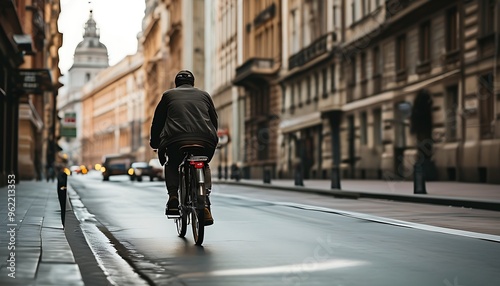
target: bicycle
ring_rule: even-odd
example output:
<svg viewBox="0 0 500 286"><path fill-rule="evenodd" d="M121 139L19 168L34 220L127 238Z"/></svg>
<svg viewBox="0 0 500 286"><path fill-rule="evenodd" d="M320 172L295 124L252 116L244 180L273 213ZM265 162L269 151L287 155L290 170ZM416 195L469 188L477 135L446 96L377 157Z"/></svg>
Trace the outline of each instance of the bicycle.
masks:
<svg viewBox="0 0 500 286"><path fill-rule="evenodd" d="M166 215L170 219L174 219L179 237L185 237L187 230L187 225L191 224L193 235L196 245L201 245L204 239L205 219L205 207L209 204L205 184L205 174L206 162L209 158L205 156L196 156L203 147L202 145L193 144L181 147L181 151L185 156L178 168L179 172L179 188L178 192L179 204L179 215Z"/></svg>

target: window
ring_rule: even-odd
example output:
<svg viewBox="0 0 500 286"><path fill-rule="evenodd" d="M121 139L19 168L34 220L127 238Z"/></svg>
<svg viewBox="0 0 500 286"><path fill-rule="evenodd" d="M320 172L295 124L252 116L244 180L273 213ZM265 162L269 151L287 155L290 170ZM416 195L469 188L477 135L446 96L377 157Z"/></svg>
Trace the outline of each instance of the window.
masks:
<svg viewBox="0 0 500 286"><path fill-rule="evenodd" d="M309 104L311 100L311 77L307 77L307 93L306 104Z"/></svg>
<svg viewBox="0 0 500 286"><path fill-rule="evenodd" d="M349 63L348 61L349 75L349 84L351 85L355 85L356 83L356 58L355 56L351 56Z"/></svg>
<svg viewBox="0 0 500 286"><path fill-rule="evenodd" d="M458 38L459 34L458 31L459 31L458 27L459 23L458 18L458 12L456 7L452 8L447 11L446 24L446 49L448 53L458 50Z"/></svg>
<svg viewBox="0 0 500 286"><path fill-rule="evenodd" d="M430 31L430 23L431 22L427 21L420 26L419 41L419 46L420 48L419 57L421 64L430 60L430 51L431 47L430 40L431 42Z"/></svg>
<svg viewBox="0 0 500 286"><path fill-rule="evenodd" d="M362 7L362 11L363 17L367 16L370 12L371 8L370 2L372 1L370 0L363 0L362 2L363 6Z"/></svg>
<svg viewBox="0 0 500 286"><path fill-rule="evenodd" d="M446 130L445 131L446 141L455 141L457 137L457 132L458 98L458 85L454 85L447 88L446 90L445 107L446 105L445 116L445 126Z"/></svg>
<svg viewBox="0 0 500 286"><path fill-rule="evenodd" d="M335 90L335 66L333 63L330 68L331 70L330 74L331 82L330 81L331 89L332 94Z"/></svg>
<svg viewBox="0 0 500 286"><path fill-rule="evenodd" d="M397 38L396 43L396 70L397 72L404 71L406 68L406 35L402 35Z"/></svg>
<svg viewBox="0 0 500 286"><path fill-rule="evenodd" d="M291 39L291 51L293 55L299 51L299 32L298 34L299 26L299 18L296 12L296 9L295 9L291 11L291 20L290 22L292 34Z"/></svg>
<svg viewBox="0 0 500 286"><path fill-rule="evenodd" d="M378 108L373 111L373 133L374 145L382 145L382 134L383 130L382 121L382 115L381 110L382 109Z"/></svg>
<svg viewBox="0 0 500 286"><path fill-rule="evenodd" d="M482 138L490 138L492 134L491 125L494 119L494 103L495 105L493 90L493 73L488 74L480 77L478 87L479 88L478 95L479 106L480 120L480 133Z"/></svg>
<svg viewBox="0 0 500 286"><path fill-rule="evenodd" d="M297 84L297 106L300 107L302 106L302 97L301 86L300 82L298 83Z"/></svg>
<svg viewBox="0 0 500 286"><path fill-rule="evenodd" d="M381 56L379 47L375 47L373 50L373 60L372 58L373 64L372 63L373 73L373 93L376 94L381 92L382 84L382 79L381 75L382 73L382 69Z"/></svg>
<svg viewBox="0 0 500 286"><path fill-rule="evenodd" d="M479 17L482 37L483 36L489 35L494 32L494 18L495 4L495 0L482 0L481 3L481 16Z"/></svg>
<svg viewBox="0 0 500 286"><path fill-rule="evenodd" d="M379 47L375 47L373 50L373 75L380 75L381 73L381 58L380 51Z"/></svg>
<svg viewBox="0 0 500 286"><path fill-rule="evenodd" d="M337 23L338 21L338 14L337 16L338 11L338 7L335 5L334 4L333 9L332 26L334 29L335 30L341 26Z"/></svg>
<svg viewBox="0 0 500 286"><path fill-rule="evenodd" d="M282 99L282 104L281 113L285 113L287 105L287 95L286 86L283 84L281 84Z"/></svg>
<svg viewBox="0 0 500 286"><path fill-rule="evenodd" d="M356 10L356 6L355 4L356 0L353 0L351 4L352 14L352 23L355 23L356 19L356 13L355 8Z"/></svg>
<svg viewBox="0 0 500 286"><path fill-rule="evenodd" d="M322 94L323 98L326 98L328 96L327 89L327 70L325 67L322 71L322 78L323 82L322 89Z"/></svg>
<svg viewBox="0 0 500 286"><path fill-rule="evenodd" d="M313 98L314 101L317 101L319 97L319 73L315 73L314 75L315 81L315 90Z"/></svg>
<svg viewBox="0 0 500 286"><path fill-rule="evenodd" d="M361 119L361 132L360 136L361 144L363 145L367 145L368 141L367 136L367 113L362 111L360 121Z"/></svg>
<svg viewBox="0 0 500 286"><path fill-rule="evenodd" d="M362 52L360 56L360 66L361 64L360 71L361 75L360 76L361 81L367 80L366 79L366 53L364 52Z"/></svg>

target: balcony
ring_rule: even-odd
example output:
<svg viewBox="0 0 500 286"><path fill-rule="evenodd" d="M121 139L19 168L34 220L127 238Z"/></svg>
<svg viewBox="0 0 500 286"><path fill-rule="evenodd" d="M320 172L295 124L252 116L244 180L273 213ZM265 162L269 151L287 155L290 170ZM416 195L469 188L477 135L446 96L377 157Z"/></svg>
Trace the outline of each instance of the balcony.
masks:
<svg viewBox="0 0 500 286"><path fill-rule="evenodd" d="M243 64L236 69L236 75L233 81L234 84L240 86L247 86L251 87L257 85L262 81L268 81L276 74L278 70L274 66L274 60L271 58L250 58Z"/></svg>
<svg viewBox="0 0 500 286"><path fill-rule="evenodd" d="M291 56L288 63L289 70L293 69L293 68L302 66L315 58L320 56L329 52L328 45L330 39L332 42L336 41L336 34L333 32L326 34L319 38L311 44L297 53Z"/></svg>
<svg viewBox="0 0 500 286"><path fill-rule="evenodd" d="M276 14L276 5L277 4L273 3L271 5L258 14L255 18L253 22L255 28L257 28L269 20L273 18Z"/></svg>
<svg viewBox="0 0 500 286"><path fill-rule="evenodd" d="M413 0L386 0L385 2L385 6L387 11L386 15L386 19L388 19L392 17L403 10L410 5Z"/></svg>

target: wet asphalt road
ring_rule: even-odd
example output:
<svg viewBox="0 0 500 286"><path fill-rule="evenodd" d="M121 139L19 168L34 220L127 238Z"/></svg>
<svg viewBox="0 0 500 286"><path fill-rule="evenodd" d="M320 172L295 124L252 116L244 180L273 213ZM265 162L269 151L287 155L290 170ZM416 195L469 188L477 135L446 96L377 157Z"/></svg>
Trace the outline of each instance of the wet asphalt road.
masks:
<svg viewBox="0 0 500 286"><path fill-rule="evenodd" d="M299 193L287 194L286 199L269 190L268 194L245 187L214 186L212 200L215 225L206 228L204 247L195 246L189 229L185 239L178 238L174 223L163 215L166 196L163 182L131 182L125 177L112 177L110 182L102 182L100 175L92 174L87 176L70 177L69 181L79 197L73 196L73 202L81 201L83 205L75 205L75 210L93 250L112 281L117 285L350 285L496 285L500 283L500 243L420 228L396 226L383 220L377 221L377 217L364 218L354 213L339 212L325 205L325 200L338 201L348 205L360 203L366 206L391 208L381 202L349 202L326 197L316 197L317 205L311 197Z"/></svg>

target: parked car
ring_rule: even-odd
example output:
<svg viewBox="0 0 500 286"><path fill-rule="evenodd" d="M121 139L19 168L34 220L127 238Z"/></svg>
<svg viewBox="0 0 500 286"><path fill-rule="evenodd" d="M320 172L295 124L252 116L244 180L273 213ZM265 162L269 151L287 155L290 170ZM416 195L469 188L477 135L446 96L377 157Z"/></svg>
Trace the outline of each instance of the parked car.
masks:
<svg viewBox="0 0 500 286"><path fill-rule="evenodd" d="M71 174L87 174L88 172L88 170L85 165L79 165L81 166L75 165L74 165L70 167Z"/></svg>
<svg viewBox="0 0 500 286"><path fill-rule="evenodd" d="M135 162L130 165L129 171L128 169L128 174L130 177L131 181L137 180L138 182L142 182L142 177L145 176L150 177L152 173L151 170L152 170L151 166L149 166L147 162Z"/></svg>
<svg viewBox="0 0 500 286"><path fill-rule="evenodd" d="M102 173L104 181L109 181L110 176L121 175L128 175L128 170L130 165L134 160L132 156L127 154L123 154L119 155L107 155L103 157L103 163L100 169Z"/></svg>
<svg viewBox="0 0 500 286"><path fill-rule="evenodd" d="M160 159L152 159L149 161L149 165L151 168L150 181L152 181L155 179L153 178L158 178L158 180L165 180L164 171L164 169L159 160Z"/></svg>
<svg viewBox="0 0 500 286"><path fill-rule="evenodd" d="M77 174L81 173L81 169L80 166L74 165L69 168L71 172L71 175L76 174Z"/></svg>

